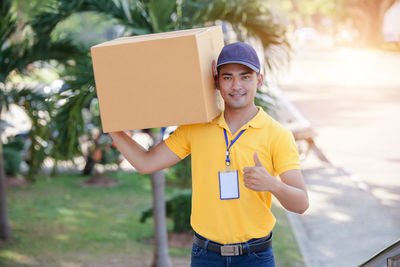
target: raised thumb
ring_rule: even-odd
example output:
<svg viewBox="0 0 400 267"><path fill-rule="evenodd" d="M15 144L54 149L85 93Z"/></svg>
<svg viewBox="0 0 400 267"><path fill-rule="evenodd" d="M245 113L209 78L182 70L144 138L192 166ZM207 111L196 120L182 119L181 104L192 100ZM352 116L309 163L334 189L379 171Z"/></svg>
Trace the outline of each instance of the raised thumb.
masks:
<svg viewBox="0 0 400 267"><path fill-rule="evenodd" d="M258 154L259 153L255 152L253 157L254 159L255 166L263 166L259 159Z"/></svg>

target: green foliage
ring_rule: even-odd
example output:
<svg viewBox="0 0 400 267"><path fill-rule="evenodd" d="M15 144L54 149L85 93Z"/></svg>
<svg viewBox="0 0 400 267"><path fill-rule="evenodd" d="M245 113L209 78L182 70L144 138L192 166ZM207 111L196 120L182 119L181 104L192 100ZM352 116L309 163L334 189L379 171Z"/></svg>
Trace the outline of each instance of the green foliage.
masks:
<svg viewBox="0 0 400 267"><path fill-rule="evenodd" d="M270 11L261 0L221 0L217 1L209 0L202 0L200 1L183 1L182 14L183 12L182 22L183 28L190 28L194 25L201 26L211 22L220 21L225 21L230 23L238 36L239 41L244 41L254 39L259 41L264 49L264 61L270 70L278 70L284 62L289 58L290 45L286 37L286 29L283 25L278 23ZM270 53L269 48L274 48Z"/></svg>
<svg viewBox="0 0 400 267"><path fill-rule="evenodd" d="M45 11L39 14L32 22L32 26L36 32L50 35L57 25L57 24L66 19L73 14L84 12L94 12L105 15L109 18L115 18L120 24L132 26L130 28L136 29L143 34L143 23L148 25L147 19L143 17L139 11L141 7L138 3L131 1L121 1L99 0L59 0ZM145 33L148 33L147 29ZM135 14L131 13L135 12Z"/></svg>
<svg viewBox="0 0 400 267"><path fill-rule="evenodd" d="M22 107L30 119L32 126L31 130L29 132L29 136L31 143L29 149L29 154L28 158L29 166L29 170L27 176L27 180L33 180L35 176L39 173L42 164L44 160L49 154L50 145L49 141L51 138L51 131L48 126L50 122L50 117L53 107L53 102L49 101L48 97L40 93L35 92L31 89L23 89L18 92L18 97L15 101L15 103Z"/></svg>
<svg viewBox="0 0 400 267"><path fill-rule="evenodd" d="M262 88L261 90L257 91L254 102L256 106L260 106L271 116L275 118L277 117L276 110L276 96L270 93L268 93L268 89Z"/></svg>
<svg viewBox="0 0 400 267"><path fill-rule="evenodd" d="M172 166L166 170L166 177L167 183L172 185L181 187L182 188L190 188L191 186L191 157L190 155L176 164Z"/></svg>
<svg viewBox="0 0 400 267"><path fill-rule="evenodd" d="M170 199L172 200L167 201L167 216L172 218L173 222L173 232L188 232L191 228L190 224L191 206L191 201L192 195L190 191L180 194Z"/></svg>
<svg viewBox="0 0 400 267"><path fill-rule="evenodd" d="M84 12L82 13L74 14L58 24L54 30L53 35L62 38L66 36L83 44L88 47L92 46L99 43L107 41L107 33L111 32L114 24L115 26L117 22L107 16L101 14L97 14L93 12Z"/></svg>
<svg viewBox="0 0 400 267"><path fill-rule="evenodd" d="M49 32L41 28L45 22L41 25L35 25L40 28L33 28L37 30L33 33L29 30L25 22L17 19L17 14L11 8L11 0L4 0L0 2L0 43L2 44L0 47L0 83L5 83L9 74L12 70L23 72L28 64L32 63L39 60L47 60L54 59L65 63L68 59L75 58L82 56L81 52L83 48L74 43L71 39L65 38L58 40L52 40Z"/></svg>
<svg viewBox="0 0 400 267"><path fill-rule="evenodd" d="M41 11L52 3L53 3L57 0L28 0L30 1L22 0L13 0L13 6L15 10L18 15L18 17L21 17L24 21L28 20L33 17Z"/></svg>
<svg viewBox="0 0 400 267"><path fill-rule="evenodd" d="M64 63L73 58L79 58L82 54L82 47L77 46L68 38L52 41L49 34L39 31L34 33L30 31L25 22L21 20L17 20L17 15L11 7L11 0L0 1L0 43L2 44L0 48L0 113L2 108L7 109L10 104L15 104L23 108L33 124L29 134L31 141L31 145L29 149L29 166L28 179L32 179L39 171L42 163L46 156L51 152L50 148L51 132L48 126L52 112L52 107L53 103L50 98L37 92L35 87L38 83L30 85L18 84L13 84L8 78L11 72L30 74L26 67L31 63L41 60L44 61L54 59Z"/></svg>
<svg viewBox="0 0 400 267"><path fill-rule="evenodd" d="M20 166L22 159L20 151L16 150L12 148L4 148L3 150L4 164L4 170L7 176L15 176L18 174L20 170Z"/></svg>
<svg viewBox="0 0 400 267"><path fill-rule="evenodd" d="M176 1L154 0L149 0L147 6L148 13L153 30L154 33L167 31L172 30L174 25L171 16L176 10ZM146 1L142 1L143 3Z"/></svg>
<svg viewBox="0 0 400 267"><path fill-rule="evenodd" d="M22 151L24 148L24 142L22 138L10 138L7 143L3 145L3 148L9 148L18 151Z"/></svg>
<svg viewBox="0 0 400 267"><path fill-rule="evenodd" d="M277 221L273 231L274 236L273 245L277 266L291 266L301 267L305 266L305 264L301 254L296 240L293 231L291 224L287 217L287 213L285 210L275 198L273 198L272 211Z"/></svg>
<svg viewBox="0 0 400 267"><path fill-rule="evenodd" d="M50 115L53 108L53 102L46 96L35 91L34 89L30 88L18 89L12 88L6 92L0 90L0 102L6 109L11 104L15 104L22 108L29 118L32 124L32 127L29 132L29 137L31 142L28 156L29 168L27 176L28 180L33 180L34 176L37 175L45 158L50 154L50 145L49 141L51 138L51 132L48 126L50 119Z"/></svg>
<svg viewBox="0 0 400 267"><path fill-rule="evenodd" d="M7 0L2 0L0 3L0 61L0 83L4 83L9 73L13 70L22 68L20 58L24 53L23 46L24 48L24 44L20 42L20 43L13 44L12 37L15 32L17 28L16 17L15 13L11 12L11 1ZM0 92L4 89L0 88Z"/></svg>
<svg viewBox="0 0 400 267"><path fill-rule="evenodd" d="M116 148L112 146L108 143L106 147L102 150L103 152L102 157L100 161L101 164L108 164L117 163L118 157L120 153Z"/></svg>
<svg viewBox="0 0 400 267"><path fill-rule="evenodd" d="M78 155L82 154L78 138L83 135L88 133L88 130L85 124L84 118L82 113L84 108L88 106L96 94L94 87L90 87L86 90L78 91L70 96L66 97L67 102L59 108L54 118L55 128L57 135L55 140L56 158L64 160L68 160Z"/></svg>
<svg viewBox="0 0 400 267"><path fill-rule="evenodd" d="M14 139L9 139L7 143L3 145L3 154L4 166L6 175L11 176L16 176L20 171L20 165L22 160L21 151L23 150L24 146L24 142L22 139L18 138L12 138Z"/></svg>
<svg viewBox="0 0 400 267"><path fill-rule="evenodd" d="M191 201L192 195L190 190L186 190L179 193L166 202L166 209L167 217L172 219L173 223L173 232L186 232L191 230L190 222L191 208ZM140 222L144 223L147 219L153 216L153 210L152 208L144 210L141 215Z"/></svg>

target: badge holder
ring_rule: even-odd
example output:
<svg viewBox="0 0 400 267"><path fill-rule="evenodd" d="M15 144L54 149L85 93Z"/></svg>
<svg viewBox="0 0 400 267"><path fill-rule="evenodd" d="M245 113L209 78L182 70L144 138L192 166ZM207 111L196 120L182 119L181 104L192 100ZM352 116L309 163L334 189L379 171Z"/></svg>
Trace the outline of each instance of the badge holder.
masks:
<svg viewBox="0 0 400 267"><path fill-rule="evenodd" d="M238 199L239 197L239 190L238 175L238 171L236 170L234 171L219 171L219 176L220 194L220 198L221 200L234 199Z"/></svg>
<svg viewBox="0 0 400 267"><path fill-rule="evenodd" d="M219 171L219 178L220 194L220 198L221 200L234 199L238 199L239 197L239 190L238 175L238 171L236 170L230 170L230 161L226 161L226 171Z"/></svg>
<svg viewBox="0 0 400 267"><path fill-rule="evenodd" d="M227 134L225 128L224 130L225 141L227 146L225 164L226 162L226 171L219 171L219 176L220 198L221 200L236 199L240 198L239 193L239 187L238 170L230 170L230 162L229 151L231 147L242 134L246 130L242 130L230 144L228 144L228 139Z"/></svg>

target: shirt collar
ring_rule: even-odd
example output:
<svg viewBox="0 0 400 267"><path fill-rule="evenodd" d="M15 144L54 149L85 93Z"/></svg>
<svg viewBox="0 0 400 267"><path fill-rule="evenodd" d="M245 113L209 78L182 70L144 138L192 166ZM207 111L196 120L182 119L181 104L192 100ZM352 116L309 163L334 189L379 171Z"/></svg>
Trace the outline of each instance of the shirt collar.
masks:
<svg viewBox="0 0 400 267"><path fill-rule="evenodd" d="M260 128L264 127L264 126L267 121L266 116L267 118L267 115L263 109L261 107L257 106L258 110L257 114L248 122L243 126L240 128L245 129L246 129L250 127L256 128ZM222 113L211 122L223 128L228 129L229 129L224 117L224 112L220 112Z"/></svg>

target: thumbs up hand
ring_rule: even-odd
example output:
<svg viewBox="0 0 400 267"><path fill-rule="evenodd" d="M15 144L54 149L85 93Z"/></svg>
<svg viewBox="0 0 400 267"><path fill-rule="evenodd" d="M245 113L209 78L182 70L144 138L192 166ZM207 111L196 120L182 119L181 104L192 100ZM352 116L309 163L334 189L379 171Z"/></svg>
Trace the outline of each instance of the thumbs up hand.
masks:
<svg viewBox="0 0 400 267"><path fill-rule="evenodd" d="M254 159L255 167L245 167L243 170L244 185L248 188L254 191L272 191L272 190L276 184L277 179L269 174L262 164L258 156L257 152L255 152L253 157Z"/></svg>

